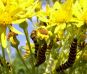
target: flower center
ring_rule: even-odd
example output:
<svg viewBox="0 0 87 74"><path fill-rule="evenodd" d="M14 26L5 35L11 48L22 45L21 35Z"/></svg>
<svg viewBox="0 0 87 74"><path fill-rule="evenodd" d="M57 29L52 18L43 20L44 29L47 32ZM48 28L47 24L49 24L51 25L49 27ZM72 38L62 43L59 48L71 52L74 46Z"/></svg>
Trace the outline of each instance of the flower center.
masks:
<svg viewBox="0 0 87 74"><path fill-rule="evenodd" d="M4 24L3 25L11 24L12 22L12 17L7 13L2 13L0 16L0 25Z"/></svg>

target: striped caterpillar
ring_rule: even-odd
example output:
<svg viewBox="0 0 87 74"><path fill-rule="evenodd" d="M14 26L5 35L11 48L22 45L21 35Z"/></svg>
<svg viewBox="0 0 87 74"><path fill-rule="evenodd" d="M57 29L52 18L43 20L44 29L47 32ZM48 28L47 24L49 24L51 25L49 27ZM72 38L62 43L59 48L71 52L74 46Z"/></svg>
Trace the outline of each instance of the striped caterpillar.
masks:
<svg viewBox="0 0 87 74"><path fill-rule="evenodd" d="M58 72L62 72L68 68L72 66L75 61L76 57L76 53L77 45L77 39L75 37L73 41L71 44L69 55L68 60L63 64L59 66L56 70Z"/></svg>
<svg viewBox="0 0 87 74"><path fill-rule="evenodd" d="M39 48L39 43L38 43L36 38L37 34L37 33L34 29L31 34L31 38L34 42L35 48L35 57L37 57L37 52Z"/></svg>
<svg viewBox="0 0 87 74"><path fill-rule="evenodd" d="M33 30L31 34L31 39L33 40L35 47L35 57L37 57L37 52L40 47L39 48L40 45L38 41L37 34L39 33L43 35L48 35L48 31L44 28L40 27L42 28L38 28L37 30Z"/></svg>
<svg viewBox="0 0 87 74"><path fill-rule="evenodd" d="M35 66L37 67L43 63L44 61L45 63L46 56L45 55L47 47L47 44L45 40L44 43L42 47L38 50L37 58L37 62Z"/></svg>
<svg viewBox="0 0 87 74"><path fill-rule="evenodd" d="M35 47L35 56L37 60L35 66L37 67L43 63L45 62L46 56L45 55L47 47L47 44L44 38L42 39L38 39L38 33L39 33L44 36L45 34L47 37L48 33L48 29L47 31L46 29L41 27L41 28L36 29L38 30L33 30L31 34L31 39L33 40ZM39 40L41 43L41 44L38 42Z"/></svg>

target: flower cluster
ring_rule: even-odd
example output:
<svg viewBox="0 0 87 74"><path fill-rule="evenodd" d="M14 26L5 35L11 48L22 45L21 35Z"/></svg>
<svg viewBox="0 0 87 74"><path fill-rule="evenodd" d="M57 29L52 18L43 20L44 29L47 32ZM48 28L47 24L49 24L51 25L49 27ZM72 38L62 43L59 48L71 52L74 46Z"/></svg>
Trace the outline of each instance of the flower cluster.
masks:
<svg viewBox="0 0 87 74"><path fill-rule="evenodd" d="M83 25L87 23L87 16L86 18L87 14L86 11L87 13L87 3L86 5L87 1L85 0L74 0L76 1L72 0L67 0L63 3L61 3L57 1L52 5L54 6L51 6L47 4L46 5L46 10L44 11L45 10L40 10L37 14L37 16L39 19L40 20L47 23L47 28L51 27L56 26L54 33L57 33L60 38L62 37L63 31L66 27L68 27L72 26L73 22L75 26L76 25L77 28L79 28Z"/></svg>
<svg viewBox="0 0 87 74"><path fill-rule="evenodd" d="M18 31L11 25L14 24L18 24L24 21L28 18L30 18L35 15L35 8L37 7L38 3L38 1L35 2L34 0L0 0L0 40L3 47L6 48L7 44L6 46L6 31L7 27L13 32L18 33L16 34L20 34L22 33Z"/></svg>

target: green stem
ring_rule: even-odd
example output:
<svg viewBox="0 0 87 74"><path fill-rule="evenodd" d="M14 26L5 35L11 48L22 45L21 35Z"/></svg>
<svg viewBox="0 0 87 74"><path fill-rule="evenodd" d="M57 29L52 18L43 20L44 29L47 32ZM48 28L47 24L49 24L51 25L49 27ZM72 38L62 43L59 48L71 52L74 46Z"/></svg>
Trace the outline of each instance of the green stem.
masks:
<svg viewBox="0 0 87 74"><path fill-rule="evenodd" d="M28 45L28 46L30 50L30 54L32 54L31 48L29 35L28 36L28 32L25 28L24 31L26 38Z"/></svg>
<svg viewBox="0 0 87 74"><path fill-rule="evenodd" d="M4 62L4 67L7 73L8 74L9 74L9 69L8 71L6 63L5 60L6 62L5 57L5 52L3 46L1 46L2 48L2 53L4 60L3 64Z"/></svg>
<svg viewBox="0 0 87 74"><path fill-rule="evenodd" d="M2 54L5 61L5 52L3 47L1 45L2 49Z"/></svg>
<svg viewBox="0 0 87 74"><path fill-rule="evenodd" d="M15 69L13 64L11 65L12 69L12 74L16 74Z"/></svg>
<svg viewBox="0 0 87 74"><path fill-rule="evenodd" d="M32 69L33 73L35 73L34 60L33 61L34 56L33 58L31 47L30 42L30 38L28 32L28 30L27 29L23 29L25 34L28 45L28 46L30 50L30 54L32 58Z"/></svg>
<svg viewBox="0 0 87 74"><path fill-rule="evenodd" d="M18 49L18 47L16 47L17 52L20 58L28 71L31 72L30 70L25 63L25 62L20 53Z"/></svg>

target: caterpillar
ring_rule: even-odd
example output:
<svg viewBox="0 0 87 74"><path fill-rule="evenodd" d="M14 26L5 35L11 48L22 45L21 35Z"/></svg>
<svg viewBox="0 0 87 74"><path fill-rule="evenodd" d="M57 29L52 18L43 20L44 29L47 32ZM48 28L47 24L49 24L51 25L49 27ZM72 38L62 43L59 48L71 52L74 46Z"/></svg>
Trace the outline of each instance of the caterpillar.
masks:
<svg viewBox="0 0 87 74"><path fill-rule="evenodd" d="M46 35L48 34L48 31L44 28L40 27L42 28L38 28L37 30L33 30L31 34L31 39L33 40L35 47L35 57L37 57L37 52L39 48L40 44L39 44L37 36L38 32L41 34Z"/></svg>
<svg viewBox="0 0 87 74"><path fill-rule="evenodd" d="M36 38L37 33L36 30L33 30L31 34L31 38L34 42L35 46L35 55L34 53L35 57L37 57L37 52L39 48L39 44Z"/></svg>
<svg viewBox="0 0 87 74"><path fill-rule="evenodd" d="M38 51L37 60L37 62L35 66L37 67L43 63L44 63L46 58L45 53L46 53L47 45L46 41L45 40L42 46Z"/></svg>
<svg viewBox="0 0 87 74"><path fill-rule="evenodd" d="M69 55L68 60L63 64L59 66L56 70L58 72L62 72L68 68L72 66L75 61L76 57L76 53L77 45L77 39L75 37L73 41L71 44Z"/></svg>
<svg viewBox="0 0 87 74"><path fill-rule="evenodd" d="M35 56L37 60L35 65L36 67L43 63L43 61L44 63L46 58L45 55L47 47L47 43L46 43L45 39L39 39L38 37L38 33L42 34L43 35L48 35L48 31L44 28L40 27L42 28L38 28L37 30L33 30L31 34L31 39L33 40L35 47ZM38 42L39 40L41 43L41 44Z"/></svg>

